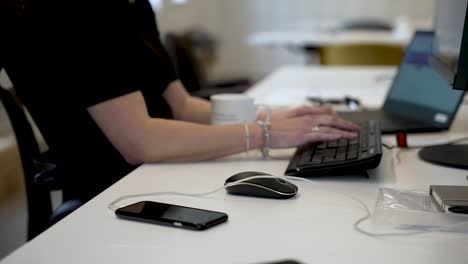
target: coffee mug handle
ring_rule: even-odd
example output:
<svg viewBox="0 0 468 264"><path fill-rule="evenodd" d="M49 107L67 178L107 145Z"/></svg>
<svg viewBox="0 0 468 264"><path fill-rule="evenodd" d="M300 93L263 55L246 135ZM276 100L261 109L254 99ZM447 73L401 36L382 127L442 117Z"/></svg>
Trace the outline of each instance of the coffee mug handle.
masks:
<svg viewBox="0 0 468 264"><path fill-rule="evenodd" d="M271 119L272 115L272 108L265 104L259 104L255 106L256 110L256 116L261 113L265 113L266 115L265 123L268 124L270 124Z"/></svg>

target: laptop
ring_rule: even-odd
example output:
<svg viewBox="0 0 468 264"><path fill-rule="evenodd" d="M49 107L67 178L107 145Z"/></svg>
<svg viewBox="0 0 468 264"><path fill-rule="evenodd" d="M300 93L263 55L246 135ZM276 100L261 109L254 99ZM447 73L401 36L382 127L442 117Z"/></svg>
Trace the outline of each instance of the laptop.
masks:
<svg viewBox="0 0 468 264"><path fill-rule="evenodd" d="M435 132L449 129L459 106L463 99L464 92L451 89L448 83L439 76L429 65L429 59L432 52L434 36L434 32L417 31L407 49L396 76L384 102L383 108L377 110L373 110L353 112L340 112L339 114L342 118L359 123L368 120L379 120L383 134L388 134L402 132Z"/></svg>

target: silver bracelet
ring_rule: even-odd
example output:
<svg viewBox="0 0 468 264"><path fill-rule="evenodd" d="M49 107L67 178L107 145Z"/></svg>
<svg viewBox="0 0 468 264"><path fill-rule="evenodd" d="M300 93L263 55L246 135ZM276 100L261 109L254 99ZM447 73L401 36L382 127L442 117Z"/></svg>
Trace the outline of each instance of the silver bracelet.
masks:
<svg viewBox="0 0 468 264"><path fill-rule="evenodd" d="M268 159L269 155L270 147L270 126L269 122L267 122L259 120L259 121L256 122L262 127L263 131L264 143L263 147L259 148L261 149L263 159Z"/></svg>
<svg viewBox="0 0 468 264"><path fill-rule="evenodd" d="M245 145L245 152L248 153L250 149L250 133L248 125L245 123L244 122L245 138L246 138Z"/></svg>

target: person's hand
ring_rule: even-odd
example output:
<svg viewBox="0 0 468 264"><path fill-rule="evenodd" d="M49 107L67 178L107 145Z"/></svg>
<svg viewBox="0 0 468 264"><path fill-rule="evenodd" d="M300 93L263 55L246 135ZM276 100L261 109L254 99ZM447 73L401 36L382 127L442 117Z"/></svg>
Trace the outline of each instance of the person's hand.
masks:
<svg viewBox="0 0 468 264"><path fill-rule="evenodd" d="M324 112L313 114L301 114L301 111L292 112L298 116L278 118L272 120L270 128L270 148L284 148L295 147L314 142L327 141L342 139L351 139L357 137L357 131L361 128L357 125L339 118L334 112ZM327 110L322 108L323 112Z"/></svg>

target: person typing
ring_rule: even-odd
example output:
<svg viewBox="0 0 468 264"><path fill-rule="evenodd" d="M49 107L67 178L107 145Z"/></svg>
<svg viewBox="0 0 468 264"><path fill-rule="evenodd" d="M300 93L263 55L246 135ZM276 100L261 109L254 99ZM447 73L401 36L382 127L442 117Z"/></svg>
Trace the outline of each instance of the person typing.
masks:
<svg viewBox="0 0 468 264"><path fill-rule="evenodd" d="M57 160L66 176L64 193L65 199L78 199L87 201L126 175L142 163L207 160L245 151L248 137L250 149L295 147L314 142L355 138L360 127L338 117L329 107L301 107L286 111L273 113L268 128L269 143L265 141L265 128L256 123L248 124L248 136L244 124L210 126L211 105L209 101L190 96L179 80L159 39L159 34L151 5L145 0L136 0L131 3L125 0L62 1L54 0L37 1L17 0L2 1L2 25L8 25L1 28L2 40L0 67L4 68L11 79L19 97L28 109L43 134L48 145L57 155Z"/></svg>

